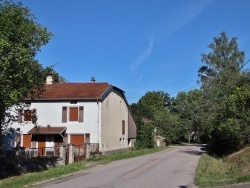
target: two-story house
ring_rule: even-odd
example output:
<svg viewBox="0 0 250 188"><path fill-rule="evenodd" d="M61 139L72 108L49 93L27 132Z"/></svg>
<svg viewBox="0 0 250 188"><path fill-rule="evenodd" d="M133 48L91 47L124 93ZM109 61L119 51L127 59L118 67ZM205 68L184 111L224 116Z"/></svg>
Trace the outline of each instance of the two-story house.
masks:
<svg viewBox="0 0 250 188"><path fill-rule="evenodd" d="M26 148L39 148L52 147L62 143L69 144L82 145L86 143L93 143L98 145L98 150L104 153L119 150L123 150L133 146L136 136L136 125L130 110L128 103L122 90L105 82L96 82L92 77L91 82L81 83L53 83L52 77L48 77L44 88L44 92L31 98L25 98L24 102L25 104L23 108L17 109L18 117L18 121L12 124L12 128L19 131L16 135L15 144Z"/></svg>

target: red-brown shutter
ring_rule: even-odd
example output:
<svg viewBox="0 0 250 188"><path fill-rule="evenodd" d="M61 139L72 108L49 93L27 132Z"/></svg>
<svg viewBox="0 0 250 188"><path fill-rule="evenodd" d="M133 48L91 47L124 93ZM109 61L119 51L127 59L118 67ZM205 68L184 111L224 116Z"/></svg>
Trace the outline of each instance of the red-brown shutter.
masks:
<svg viewBox="0 0 250 188"><path fill-rule="evenodd" d="M69 121L78 121L78 107L72 107L68 110L70 111L69 114Z"/></svg>
<svg viewBox="0 0 250 188"><path fill-rule="evenodd" d="M84 117L83 119L84 115L84 107L83 106L79 106L79 122L83 122L84 121Z"/></svg>
<svg viewBox="0 0 250 188"><path fill-rule="evenodd" d="M85 144L84 143L84 135L71 135L70 138L71 136L70 143L76 145L77 146Z"/></svg>
<svg viewBox="0 0 250 188"><path fill-rule="evenodd" d="M27 148L31 148L31 135L29 134L23 134L23 147Z"/></svg>
<svg viewBox="0 0 250 188"><path fill-rule="evenodd" d="M22 109L18 109L18 123L22 123Z"/></svg>
<svg viewBox="0 0 250 188"><path fill-rule="evenodd" d="M122 135L125 135L125 120L122 120Z"/></svg>
<svg viewBox="0 0 250 188"><path fill-rule="evenodd" d="M65 107L62 107L62 123L66 123L67 121L67 107L63 106Z"/></svg>

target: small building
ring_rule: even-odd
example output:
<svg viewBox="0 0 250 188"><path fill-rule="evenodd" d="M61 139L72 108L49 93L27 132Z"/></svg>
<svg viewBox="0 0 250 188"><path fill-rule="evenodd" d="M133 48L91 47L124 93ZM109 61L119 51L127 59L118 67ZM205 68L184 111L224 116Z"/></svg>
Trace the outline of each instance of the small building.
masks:
<svg viewBox="0 0 250 188"><path fill-rule="evenodd" d="M146 123L150 123L150 124L154 125L154 131L153 135L154 133L154 138L155 146L158 147L165 147L166 145L166 138L163 137L159 135L155 135L157 131L157 129L155 125L156 125L156 122L147 118L143 117L142 116L142 121Z"/></svg>
<svg viewBox="0 0 250 188"><path fill-rule="evenodd" d="M156 147L165 147L166 145L166 139L163 137L159 135L158 135L154 137L154 139Z"/></svg>

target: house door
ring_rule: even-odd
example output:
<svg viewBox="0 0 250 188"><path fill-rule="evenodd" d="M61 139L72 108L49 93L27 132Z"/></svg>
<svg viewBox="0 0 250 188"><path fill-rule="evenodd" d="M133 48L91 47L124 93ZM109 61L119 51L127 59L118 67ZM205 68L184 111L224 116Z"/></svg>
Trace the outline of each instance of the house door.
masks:
<svg viewBox="0 0 250 188"><path fill-rule="evenodd" d="M38 155L41 156L45 156L46 154L46 147L45 149L46 145L46 135L39 135L38 138Z"/></svg>

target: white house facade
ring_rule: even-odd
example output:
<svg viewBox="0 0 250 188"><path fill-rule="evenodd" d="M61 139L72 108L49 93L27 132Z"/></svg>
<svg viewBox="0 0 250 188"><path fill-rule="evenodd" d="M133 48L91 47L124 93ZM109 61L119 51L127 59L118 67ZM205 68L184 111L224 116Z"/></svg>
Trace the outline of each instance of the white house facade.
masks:
<svg viewBox="0 0 250 188"><path fill-rule="evenodd" d="M133 146L136 136L136 125L130 110L123 91L116 87L104 82L90 82L88 83L58 83L45 85L44 92L31 98L25 98L25 105L21 108L15 108L19 120L11 125L14 130L16 130L14 146L19 146L27 148L47 148L56 146L63 143L66 144L83 145L89 143L97 144L99 152L108 152L125 149Z"/></svg>

